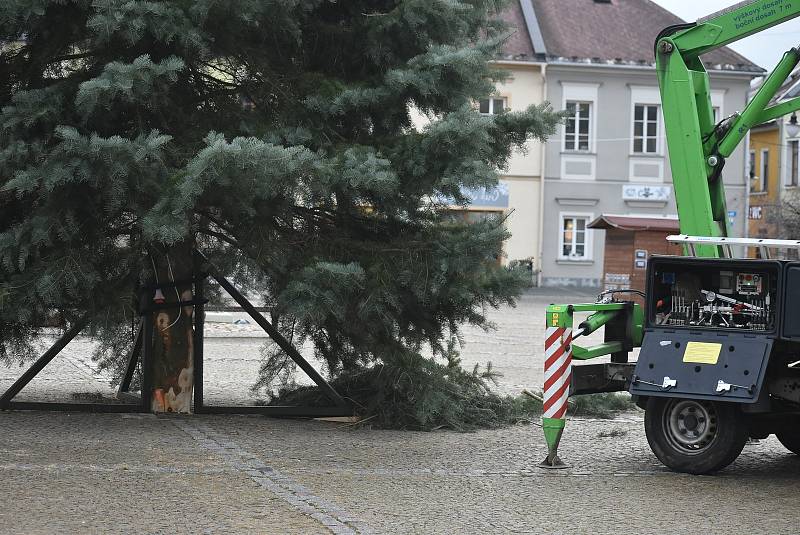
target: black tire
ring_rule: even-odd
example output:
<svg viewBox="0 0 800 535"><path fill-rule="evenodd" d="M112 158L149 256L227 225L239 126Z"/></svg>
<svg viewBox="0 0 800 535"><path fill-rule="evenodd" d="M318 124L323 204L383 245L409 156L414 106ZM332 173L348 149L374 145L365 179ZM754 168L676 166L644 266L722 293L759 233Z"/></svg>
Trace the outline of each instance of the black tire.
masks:
<svg viewBox="0 0 800 535"><path fill-rule="evenodd" d="M645 415L645 430L650 447L659 460L672 470L693 474L707 474L723 469L734 461L740 454L748 438L748 428L737 405L732 403L674 398L653 398L648 399Z"/></svg>
<svg viewBox="0 0 800 535"><path fill-rule="evenodd" d="M776 436L783 446L796 455L800 455L800 429L786 429L776 432Z"/></svg>

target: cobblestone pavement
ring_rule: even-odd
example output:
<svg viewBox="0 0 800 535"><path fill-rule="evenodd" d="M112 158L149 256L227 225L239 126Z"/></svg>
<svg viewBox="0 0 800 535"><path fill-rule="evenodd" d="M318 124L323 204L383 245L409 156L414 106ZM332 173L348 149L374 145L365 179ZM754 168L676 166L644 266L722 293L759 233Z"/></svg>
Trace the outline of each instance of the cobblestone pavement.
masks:
<svg viewBox="0 0 800 535"><path fill-rule="evenodd" d="M546 451L540 429L530 425L466 434L447 432L423 433L363 430L332 423L236 416L157 417L150 415L98 415L12 412L0 414L0 534L105 533L337 533L685 533L796 533L796 493L800 472L800 459L788 454L773 438L748 446L738 461L719 475L704 477L673 474L661 467L646 446L639 414L610 421L570 420L561 453L573 468L552 473L535 468Z"/></svg>
<svg viewBox="0 0 800 535"><path fill-rule="evenodd" d="M737 463L716 476L698 477L670 473L659 464L647 446L639 412L610 421L575 419L568 423L560 454L573 468L552 473L536 468L546 449L540 428L530 425L466 434L377 431L326 422L233 416L157 417L150 415L97 415L29 412L0 413L0 534L100 533L494 533L796 533L796 491L800 477L800 459L786 452L774 438L748 445ZM464 361L466 367L491 360L504 375L499 388L509 393L541 385L542 318L547 303L585 301L593 296L540 291L526 296L517 308L491 313L499 328L491 334L469 328L465 333ZM258 367L258 349L264 341L253 326L209 326L206 390L211 401L252 403L249 389ZM113 394L107 377L95 371L90 358L91 342L79 338L19 395L19 399L68 399L70 392ZM0 389L6 388L23 370L0 368Z"/></svg>

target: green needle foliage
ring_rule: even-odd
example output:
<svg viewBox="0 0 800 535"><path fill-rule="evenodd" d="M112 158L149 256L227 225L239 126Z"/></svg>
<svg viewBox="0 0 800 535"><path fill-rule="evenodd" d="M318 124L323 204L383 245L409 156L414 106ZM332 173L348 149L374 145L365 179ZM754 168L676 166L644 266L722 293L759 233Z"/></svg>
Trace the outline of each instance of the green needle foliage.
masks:
<svg viewBox="0 0 800 535"><path fill-rule="evenodd" d="M153 277L149 253L185 255L187 244L198 247L227 273L239 275L274 308L273 319L294 342L309 340L333 377L381 364L405 365L413 373L429 373L432 360L411 358L425 350L440 358L463 322L486 326L485 308L513 302L522 285L521 277L495 262L506 234L502 221L458 222L448 216L446 204L465 202L461 187L492 187L513 151L532 138L545 140L561 118L546 105L493 117L482 117L473 107L503 77L486 62L496 56L509 32L494 18L505 2L496 0L2 0L0 8L0 360L13 361L28 357L30 342L53 317L68 323L89 312L92 332L100 339L102 364L117 369L130 339L136 304L133 289ZM287 371L285 355L268 353L262 385ZM415 128L413 114L427 115L431 124Z"/></svg>

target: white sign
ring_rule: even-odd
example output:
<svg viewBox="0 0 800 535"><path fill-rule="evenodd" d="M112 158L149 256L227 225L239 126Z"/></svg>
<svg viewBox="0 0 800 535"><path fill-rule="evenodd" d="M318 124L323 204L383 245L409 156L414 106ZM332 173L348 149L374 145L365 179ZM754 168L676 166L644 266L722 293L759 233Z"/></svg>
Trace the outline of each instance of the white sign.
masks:
<svg viewBox="0 0 800 535"><path fill-rule="evenodd" d="M509 198L510 198L508 185L501 182L499 182L495 188L470 188L462 187L461 192L470 202L473 207L484 207L509 208Z"/></svg>
<svg viewBox="0 0 800 535"><path fill-rule="evenodd" d="M604 288L605 291L630 289L631 285L631 274L625 274L605 273Z"/></svg>
<svg viewBox="0 0 800 535"><path fill-rule="evenodd" d="M635 185L625 185L623 188L623 200L628 201L660 201L662 202L669 201L671 197L671 186Z"/></svg>
<svg viewBox="0 0 800 535"><path fill-rule="evenodd" d="M510 203L510 197L509 188L506 183L500 182L495 187L491 188L480 187L474 188L460 187L461 193L466 199L468 205L474 207L497 208L508 208ZM456 205L455 199L442 196L437 198L441 202L452 205Z"/></svg>

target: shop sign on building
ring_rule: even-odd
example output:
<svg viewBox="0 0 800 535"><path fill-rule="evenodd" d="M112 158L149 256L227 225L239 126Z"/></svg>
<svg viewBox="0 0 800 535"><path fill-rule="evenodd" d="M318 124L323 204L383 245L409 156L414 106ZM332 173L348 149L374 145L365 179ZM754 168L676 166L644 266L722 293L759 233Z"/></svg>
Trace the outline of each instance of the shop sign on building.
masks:
<svg viewBox="0 0 800 535"><path fill-rule="evenodd" d="M606 273L604 281L604 291L621 290L626 290L631 288L631 278L630 274Z"/></svg>
<svg viewBox="0 0 800 535"><path fill-rule="evenodd" d="M470 206L474 207L497 208L509 208L509 189L507 184L501 182L494 188L462 188L461 193L468 199Z"/></svg>
<svg viewBox="0 0 800 535"><path fill-rule="evenodd" d="M671 196L671 186L635 185L625 185L623 188L623 200L628 201L658 201L665 202L670 200Z"/></svg>

